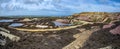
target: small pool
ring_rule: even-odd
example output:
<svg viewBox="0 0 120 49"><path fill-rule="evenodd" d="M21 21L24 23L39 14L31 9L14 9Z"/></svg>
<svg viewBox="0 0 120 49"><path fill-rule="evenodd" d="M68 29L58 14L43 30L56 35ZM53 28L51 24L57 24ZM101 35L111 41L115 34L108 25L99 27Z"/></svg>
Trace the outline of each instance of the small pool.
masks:
<svg viewBox="0 0 120 49"><path fill-rule="evenodd" d="M56 25L54 26L71 26L73 24L65 24L60 22L54 21L52 22Z"/></svg>
<svg viewBox="0 0 120 49"><path fill-rule="evenodd" d="M0 20L0 22L13 22L15 20L11 19L4 19Z"/></svg>
<svg viewBox="0 0 120 49"><path fill-rule="evenodd" d="M25 25L21 23L13 23L8 26L13 27L19 27Z"/></svg>

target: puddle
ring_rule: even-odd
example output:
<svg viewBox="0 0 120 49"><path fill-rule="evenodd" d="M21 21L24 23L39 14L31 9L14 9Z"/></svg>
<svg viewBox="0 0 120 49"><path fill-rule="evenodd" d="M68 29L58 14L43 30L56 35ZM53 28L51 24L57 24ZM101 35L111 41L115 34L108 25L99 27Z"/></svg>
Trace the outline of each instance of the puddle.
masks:
<svg viewBox="0 0 120 49"><path fill-rule="evenodd" d="M21 23L12 23L12 24L8 26L13 27L19 27L25 25Z"/></svg>
<svg viewBox="0 0 120 49"><path fill-rule="evenodd" d="M2 19L4 20L0 20L0 22L13 22L15 20L9 19Z"/></svg>
<svg viewBox="0 0 120 49"><path fill-rule="evenodd" d="M54 26L70 26L72 24L65 24L60 22L54 21L52 22L56 25Z"/></svg>

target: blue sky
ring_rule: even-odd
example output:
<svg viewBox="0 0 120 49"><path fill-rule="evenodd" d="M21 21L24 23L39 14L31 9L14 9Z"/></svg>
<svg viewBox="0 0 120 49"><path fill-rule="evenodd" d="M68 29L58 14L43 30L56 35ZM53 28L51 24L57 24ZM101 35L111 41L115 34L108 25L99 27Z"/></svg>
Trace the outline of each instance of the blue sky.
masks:
<svg viewBox="0 0 120 49"><path fill-rule="evenodd" d="M19 15L33 15L48 16L64 16L71 15L75 13L86 12L120 12L120 0L0 0L0 16L4 16Z"/></svg>

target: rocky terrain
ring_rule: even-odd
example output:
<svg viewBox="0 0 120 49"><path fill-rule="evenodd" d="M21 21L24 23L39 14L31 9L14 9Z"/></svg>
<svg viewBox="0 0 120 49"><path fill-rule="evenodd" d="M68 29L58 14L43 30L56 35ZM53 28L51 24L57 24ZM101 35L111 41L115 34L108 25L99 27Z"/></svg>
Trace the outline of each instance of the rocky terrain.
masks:
<svg viewBox="0 0 120 49"><path fill-rule="evenodd" d="M86 29L84 28L79 28L68 30L59 31L49 32L42 32L40 33L36 32L38 33L32 32L28 32L18 31L10 29L12 34L16 35L21 37L21 40L18 42L7 42L9 43L5 46L1 48L4 49L61 49L65 47L74 41L76 40L78 40L76 41L81 43L76 43L81 45L77 47L80 47L82 49L96 49L101 48L112 45L115 46L120 46L119 44L120 42L120 36L118 35L113 35L111 34L106 30L107 31L103 30L99 30L101 29L97 26L93 26L92 29L89 29L90 25L89 28L87 25ZM78 49L80 48L76 48L76 44L74 45L69 47L72 47L70 48L68 49Z"/></svg>
<svg viewBox="0 0 120 49"><path fill-rule="evenodd" d="M16 42L11 42L13 41L8 40L7 44L4 46L0 46L0 49L97 49L101 48L101 49L105 47L109 46L118 47L113 49L120 49L120 35L114 35L109 32L109 29L102 29L102 27L104 23L102 24L86 25L79 27L74 28L65 30L53 31L36 32L29 32L17 30L9 28L8 26L14 22L7 23L1 22L0 23L0 27L2 27L8 29L11 33L12 34L13 34L20 37L21 38L20 41ZM18 18L14 20L16 21L15 24L18 20L19 23L23 23L27 25L28 26L21 26L24 28L32 28L33 30L34 26L34 25L40 24L42 25L46 25L53 26L53 28L56 28L53 23L50 22L53 21L57 20L57 18L53 19L44 19L34 18L30 18L30 20L22 18L20 19ZM87 13L81 13L80 15L78 14L71 16L73 17L68 17L67 21L68 19L69 21L70 19L70 23L72 22L71 20L78 21L79 21L78 19L76 20L76 18L83 14L83 15L84 16L91 15L100 15L104 14L107 15L103 12L104 13L96 13L92 12L94 13L90 13L86 15L84 15L85 14ZM84 21L88 21L89 20L84 19ZM34 21L29 21L31 20L36 20ZM119 16L117 13L116 16ZM20 20L24 20L25 21L20 21ZM110 14L106 13L108 14L107 16ZM90 23L91 21L91 20L89 21ZM83 17L81 17L83 18L85 17ZM60 17L59 19L61 19ZM31 26L32 24L33 26Z"/></svg>

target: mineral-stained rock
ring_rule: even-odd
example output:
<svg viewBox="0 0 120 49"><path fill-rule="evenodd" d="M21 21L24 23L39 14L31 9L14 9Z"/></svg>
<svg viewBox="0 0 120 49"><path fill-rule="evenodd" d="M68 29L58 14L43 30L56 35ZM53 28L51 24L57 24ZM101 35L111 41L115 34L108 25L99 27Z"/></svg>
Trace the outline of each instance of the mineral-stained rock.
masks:
<svg viewBox="0 0 120 49"><path fill-rule="evenodd" d="M113 34L120 34L120 25L114 29L113 29L109 31Z"/></svg>

